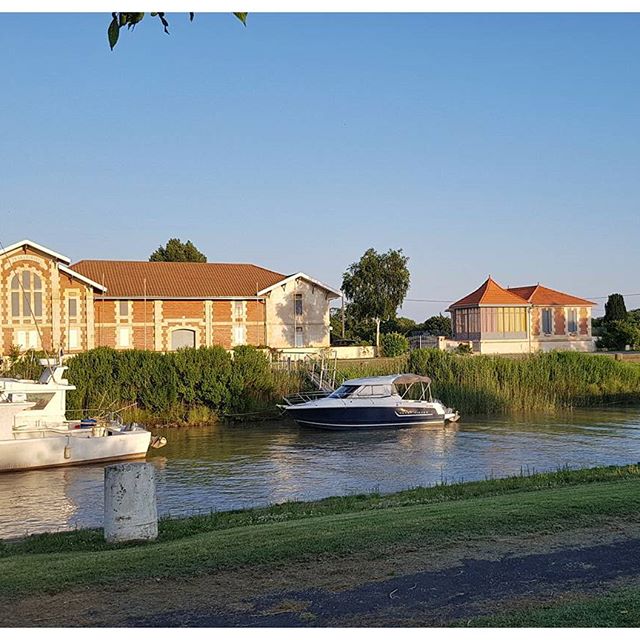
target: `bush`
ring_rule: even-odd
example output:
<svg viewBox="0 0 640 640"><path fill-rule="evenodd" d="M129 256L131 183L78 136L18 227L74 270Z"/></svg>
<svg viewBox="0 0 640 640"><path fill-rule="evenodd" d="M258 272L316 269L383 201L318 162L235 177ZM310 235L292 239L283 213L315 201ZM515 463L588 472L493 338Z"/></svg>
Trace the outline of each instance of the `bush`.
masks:
<svg viewBox="0 0 640 640"><path fill-rule="evenodd" d="M69 360L68 379L77 389L69 393L67 405L69 418L77 418L83 415L95 415L131 406L125 417L149 423L157 422L198 423L204 420L210 422L212 416L226 416L246 412L269 412L284 395L299 390L300 381L298 373L273 372L265 354L251 346L236 347L232 356L221 346L182 349L166 354L142 350L117 351L104 346L75 356Z"/></svg>
<svg viewBox="0 0 640 640"><path fill-rule="evenodd" d="M461 343L455 348L455 352L460 355L469 355L473 354L473 350L470 344L466 343Z"/></svg>
<svg viewBox="0 0 640 640"><path fill-rule="evenodd" d="M383 334L380 341L382 353L383 356L388 357L394 357L399 356L407 352L409 348L409 340L403 335L395 332L393 333Z"/></svg>
<svg viewBox="0 0 640 640"><path fill-rule="evenodd" d="M16 346L12 346L7 356L2 358L2 368L5 376L20 379L39 379L43 367L39 364L39 360L47 357L44 351L38 351L30 349L23 352Z"/></svg>

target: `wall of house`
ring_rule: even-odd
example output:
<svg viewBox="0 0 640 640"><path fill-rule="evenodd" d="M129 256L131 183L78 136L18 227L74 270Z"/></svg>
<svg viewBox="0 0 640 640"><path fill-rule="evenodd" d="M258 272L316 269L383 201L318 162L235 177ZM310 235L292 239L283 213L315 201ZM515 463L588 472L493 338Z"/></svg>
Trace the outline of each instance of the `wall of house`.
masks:
<svg viewBox="0 0 640 640"><path fill-rule="evenodd" d="M7 355L14 346L31 347L57 353L60 348L67 352L75 352L92 347L92 310L93 288L58 269L58 261L53 257L28 246L23 248L18 248L3 256L0 262L0 353ZM30 298L32 306L36 307L36 291L41 302L41 310L36 323L30 313L23 313L18 317L14 316L12 308L12 293L17 293L22 303L23 290L19 288L12 292L12 280L17 273L19 277L26 270L40 278L40 289L31 288ZM70 317L68 303L70 296L76 299L76 317Z"/></svg>
<svg viewBox="0 0 640 640"><path fill-rule="evenodd" d="M472 345L474 353L489 354L501 354L524 353L530 353L530 343L528 339L522 340L486 340L474 341Z"/></svg>
<svg viewBox="0 0 640 640"><path fill-rule="evenodd" d="M241 344L260 346L265 344L264 300L141 300L111 299L98 296L94 300L95 332L95 345L123 349L131 348L170 351L174 348L173 335L178 330L183 336L192 333L194 347L218 345L228 349Z"/></svg>
<svg viewBox="0 0 640 640"><path fill-rule="evenodd" d="M330 345L329 318L329 306L332 295L324 289L302 279L297 281L291 281L281 286L277 286L266 295L266 323L267 345L273 348L308 347L324 347ZM295 314L295 294L300 294L302 298L302 314ZM298 339L303 342L296 344L296 333L303 334Z"/></svg>
<svg viewBox="0 0 640 640"><path fill-rule="evenodd" d="M488 308L481 308L481 335L457 332L454 338L471 340L474 352L481 353L507 354L512 353L526 353L539 351L570 350L591 352L596 350L595 342L591 334L591 309L587 307L570 307L578 309L578 331L573 334L568 333L568 313L569 307L542 307L534 306L530 309L528 322L531 328L531 340L527 331L507 332L501 334L488 330L493 328L494 317L490 322L487 316ZM542 334L542 309L551 309L552 319L552 334ZM455 328L455 314L460 310L454 310L453 317Z"/></svg>
<svg viewBox="0 0 640 640"><path fill-rule="evenodd" d="M595 351L596 347L591 331L591 307L547 307L541 306L532 308L533 328L532 341L534 350L548 351L557 350ZM542 333L542 309L551 309L553 321L552 332L548 334ZM578 331L574 333L568 333L568 314L570 308L577 309Z"/></svg>

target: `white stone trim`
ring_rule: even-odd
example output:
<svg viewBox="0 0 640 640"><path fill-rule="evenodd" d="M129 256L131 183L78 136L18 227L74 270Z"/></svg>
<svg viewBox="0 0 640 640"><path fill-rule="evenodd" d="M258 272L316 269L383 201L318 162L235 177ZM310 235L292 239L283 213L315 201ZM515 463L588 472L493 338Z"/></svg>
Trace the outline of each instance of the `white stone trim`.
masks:
<svg viewBox="0 0 640 640"><path fill-rule="evenodd" d="M334 295L335 298L341 298L342 296L341 292L309 276L302 272L298 272L285 278L282 280L268 287L257 292L260 295L264 295L279 286L285 286L290 282L301 278L306 280L312 284L323 289L328 292Z"/></svg>
<svg viewBox="0 0 640 640"><path fill-rule="evenodd" d="M36 250L51 256L64 263L70 264L71 260L67 257L44 246L27 239L23 240L8 246L1 250L0 251L0 256L25 246L28 246Z"/></svg>
<svg viewBox="0 0 640 640"><path fill-rule="evenodd" d="M97 289L102 292L106 292L108 288L75 271L63 264L58 264L59 270Z"/></svg>

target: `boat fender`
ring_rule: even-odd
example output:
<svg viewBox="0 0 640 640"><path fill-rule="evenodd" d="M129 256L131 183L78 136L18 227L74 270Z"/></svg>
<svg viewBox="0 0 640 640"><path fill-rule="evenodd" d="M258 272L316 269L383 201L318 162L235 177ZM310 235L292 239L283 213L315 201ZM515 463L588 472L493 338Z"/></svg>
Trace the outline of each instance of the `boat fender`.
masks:
<svg viewBox="0 0 640 640"><path fill-rule="evenodd" d="M151 440L150 445L152 448L156 449L164 447L167 443L167 439L165 437L155 435L157 436L152 436Z"/></svg>

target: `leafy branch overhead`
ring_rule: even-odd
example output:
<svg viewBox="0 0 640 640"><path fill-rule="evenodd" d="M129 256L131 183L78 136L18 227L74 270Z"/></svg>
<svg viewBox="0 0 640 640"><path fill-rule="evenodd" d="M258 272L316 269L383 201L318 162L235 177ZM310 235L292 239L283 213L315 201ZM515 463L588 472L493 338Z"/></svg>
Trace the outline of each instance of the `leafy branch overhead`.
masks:
<svg viewBox="0 0 640 640"><path fill-rule="evenodd" d="M118 41L121 29L125 27L129 30L135 27L145 16L144 12L135 13L131 12L114 12L107 32L109 45L112 51ZM164 12L151 12L151 16L159 19L163 27L164 32L168 34L169 23ZM232 14L246 26L246 22L248 14L247 12L235 12ZM189 12L189 20L193 21L195 13Z"/></svg>

